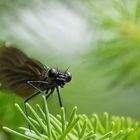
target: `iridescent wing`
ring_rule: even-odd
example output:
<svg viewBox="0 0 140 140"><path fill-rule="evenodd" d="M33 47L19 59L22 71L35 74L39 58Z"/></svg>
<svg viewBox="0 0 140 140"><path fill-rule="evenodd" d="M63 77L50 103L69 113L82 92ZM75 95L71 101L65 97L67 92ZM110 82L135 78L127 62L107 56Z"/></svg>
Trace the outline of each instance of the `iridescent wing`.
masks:
<svg viewBox="0 0 140 140"><path fill-rule="evenodd" d="M26 83L29 81L38 81L42 79L46 75L47 71L43 64L42 64L38 61L30 58L21 51L15 47L9 46L3 45L5 46L0 47L0 85L0 90L5 91L9 91L14 92L20 96L26 98L35 93L35 89Z"/></svg>

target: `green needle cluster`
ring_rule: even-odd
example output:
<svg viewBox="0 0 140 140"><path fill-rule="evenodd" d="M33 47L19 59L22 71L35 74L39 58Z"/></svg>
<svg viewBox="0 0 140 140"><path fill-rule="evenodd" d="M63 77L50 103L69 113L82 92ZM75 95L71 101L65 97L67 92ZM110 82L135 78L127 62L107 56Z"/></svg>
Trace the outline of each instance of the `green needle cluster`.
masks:
<svg viewBox="0 0 140 140"><path fill-rule="evenodd" d="M121 117L113 116L109 119L109 115L105 112L102 119L99 118L97 114L93 114L90 120L85 114L77 114L77 107L74 107L71 113L69 120L67 122L65 115L65 110L62 106L60 115L54 116L49 113L47 103L44 96L43 95L44 106L45 104L44 112L38 104L36 105L37 109L37 111L35 111L29 104L25 104L30 112L31 112L32 116L32 117L28 116L28 118L18 104L15 104L15 106L19 111L30 126L30 129L25 127L19 127L20 131L20 132L13 130L7 127L2 127L5 131L14 135L16 135L25 139L34 140L139 140L140 138L140 126L139 122L137 122L133 121L130 117L125 117L127 118Z"/></svg>

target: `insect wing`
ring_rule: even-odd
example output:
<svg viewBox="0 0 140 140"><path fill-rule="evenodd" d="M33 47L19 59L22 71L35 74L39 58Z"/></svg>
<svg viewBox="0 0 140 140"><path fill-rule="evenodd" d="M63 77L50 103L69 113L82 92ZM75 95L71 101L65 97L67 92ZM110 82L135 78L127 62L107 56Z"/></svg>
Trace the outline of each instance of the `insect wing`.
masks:
<svg viewBox="0 0 140 140"><path fill-rule="evenodd" d="M33 81L33 80L37 81L41 80L41 78L45 76L46 72L46 69L43 64L42 64L38 61L30 58L21 51L18 49L11 46L9 47L4 46L0 47L0 81L1 85L0 90L7 91L11 91L16 93L22 97L26 98L31 95L35 92L35 89L29 85L28 86L27 81Z"/></svg>

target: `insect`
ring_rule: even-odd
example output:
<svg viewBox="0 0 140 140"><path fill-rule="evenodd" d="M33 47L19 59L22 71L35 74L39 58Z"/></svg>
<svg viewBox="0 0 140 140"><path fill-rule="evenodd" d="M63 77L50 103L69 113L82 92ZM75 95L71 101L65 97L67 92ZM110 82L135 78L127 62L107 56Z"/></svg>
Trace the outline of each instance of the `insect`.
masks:
<svg viewBox="0 0 140 140"><path fill-rule="evenodd" d="M5 91L9 91L14 92L25 99L24 104L34 97L42 93L46 94L46 99L56 90L57 93L60 106L61 107L63 106L59 90L60 87L63 88L65 84L71 81L72 77L71 73L67 71L63 72L59 71L58 69L45 67L42 63L36 60L29 57L20 50L10 45L3 45L0 49L0 90ZM25 108L26 110L26 105Z"/></svg>

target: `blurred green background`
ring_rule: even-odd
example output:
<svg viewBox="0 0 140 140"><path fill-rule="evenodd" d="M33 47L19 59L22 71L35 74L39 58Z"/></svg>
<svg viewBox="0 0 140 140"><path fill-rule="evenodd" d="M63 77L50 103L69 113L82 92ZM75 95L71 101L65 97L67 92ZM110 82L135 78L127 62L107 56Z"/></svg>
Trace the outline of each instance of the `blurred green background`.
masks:
<svg viewBox="0 0 140 140"><path fill-rule="evenodd" d="M140 0L78 0L71 1L65 0L39 0L41 1L33 0L0 0L0 40L3 41L9 42L22 50L31 57L41 61L44 64L50 67L57 67L61 70L69 69L73 76L71 83L67 84L64 89L61 89L61 94L64 106L66 108L68 118L69 113L73 106L78 106L78 111L91 116L93 112L97 113L100 115L106 111L111 115L130 116L136 120L140 120L140 51ZM0 126L8 126L14 129L21 124L26 125L19 113L15 110L14 105L15 102L23 106L23 99L13 94L0 93ZM55 94L48 99L50 112L54 114L59 113L59 106L56 94ZM19 139L8 134L0 130L0 140L17 140ZM41 103L40 96L30 102L32 104Z"/></svg>

